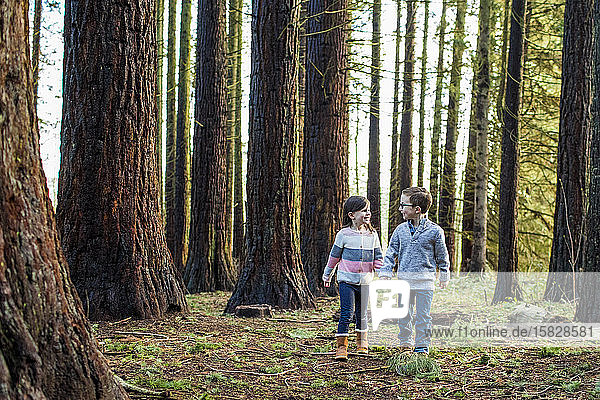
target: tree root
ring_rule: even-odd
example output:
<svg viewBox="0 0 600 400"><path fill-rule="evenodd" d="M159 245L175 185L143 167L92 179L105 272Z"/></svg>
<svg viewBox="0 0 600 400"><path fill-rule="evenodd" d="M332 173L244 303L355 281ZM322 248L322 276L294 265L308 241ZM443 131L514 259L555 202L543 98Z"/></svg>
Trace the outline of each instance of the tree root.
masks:
<svg viewBox="0 0 600 400"><path fill-rule="evenodd" d="M170 398L170 394L169 391L155 391L130 384L120 377L116 375L114 375L116 381L123 386L124 389L128 392L136 393L163 398Z"/></svg>

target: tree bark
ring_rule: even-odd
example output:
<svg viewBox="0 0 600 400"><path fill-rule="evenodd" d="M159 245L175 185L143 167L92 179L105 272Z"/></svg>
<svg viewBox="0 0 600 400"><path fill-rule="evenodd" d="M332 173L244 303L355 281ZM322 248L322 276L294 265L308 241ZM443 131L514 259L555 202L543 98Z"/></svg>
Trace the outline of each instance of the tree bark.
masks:
<svg viewBox="0 0 600 400"><path fill-rule="evenodd" d="M397 226L401 221L401 215L399 211L400 194L399 181L398 154L398 125L399 105L400 59L401 31L402 22L401 19L402 1L396 0L397 8L397 23L395 35L395 53L394 84L393 103L392 126L392 144L391 157L390 180L390 192L388 222L388 241L392 235Z"/></svg>
<svg viewBox="0 0 600 400"><path fill-rule="evenodd" d="M476 77L477 60L474 60L474 78L472 82L471 99L471 104L467 151L467 156L465 166L463 194L462 224L461 239L461 254L460 271L461 275L471 272L469 269L471 264L471 256L473 244L474 203L474 199L476 167L476 146L477 142L476 119L475 115L477 82Z"/></svg>
<svg viewBox="0 0 600 400"><path fill-rule="evenodd" d="M190 173L189 168L190 160L189 147L190 125L189 113L190 95L190 51L191 29L191 0L182 0L180 39L179 48L180 52L179 61L178 106L176 124L175 176L174 191L174 216L173 220L174 246L171 250L176 271L182 276L185 268L186 257L188 250L188 230L190 215L189 207L190 185L189 177Z"/></svg>
<svg viewBox="0 0 600 400"><path fill-rule="evenodd" d="M600 323L600 293L598 289L600 284L600 233L600 186L600 1L595 1L592 8L592 1L588 0L580 6L587 5L588 10L594 10L591 16L585 13L577 15L583 17L581 22L587 26L582 28L585 37L584 41L588 41L588 30L592 31L591 36L592 55L591 76L592 83L591 124L590 135L588 208L585 219L585 248L583 252L581 268L584 278L579 280L582 284L580 290L580 299L576 309L575 317L577 321L589 323ZM566 8L570 9L571 3Z"/></svg>
<svg viewBox="0 0 600 400"><path fill-rule="evenodd" d="M418 169L418 177L417 184L420 188L423 186L424 172L424 158L425 116L426 112L425 109L425 101L427 85L427 49L429 20L429 0L425 0L424 17L423 44L421 62L420 100L420 109L419 113L420 117L419 132L419 138Z"/></svg>
<svg viewBox="0 0 600 400"><path fill-rule="evenodd" d="M381 0L373 0L372 27L371 81L370 94L369 121L369 155L368 164L367 197L370 201L371 209L371 223L374 228L379 229L381 223L380 176L380 143L379 139L380 131L379 123L380 103L380 81L381 71L380 48L381 34L380 30L381 18Z"/></svg>
<svg viewBox="0 0 600 400"><path fill-rule="evenodd" d="M574 300L575 292L573 273L580 271L584 239L583 232L583 217L585 210L585 194L587 158L591 125L590 114L591 92L592 48L592 15L593 1L576 1L568 0L565 5L562 63L562 76L557 166L557 179L553 237L549 271L545 295L545 300L558 301L562 299Z"/></svg>
<svg viewBox="0 0 600 400"><path fill-rule="evenodd" d="M341 205L348 196L348 115L347 96L348 92L347 71L347 2L335 0L311 0L307 3L306 46L306 76L304 136L302 182L301 243L302 261L311 292L317 296L325 295L327 291L323 285L322 274L328 259L330 249L336 235L342 224Z"/></svg>
<svg viewBox="0 0 600 400"><path fill-rule="evenodd" d="M221 290L232 290L235 275L227 226L226 203L226 160L228 124L226 77L223 73L226 69L226 62L225 3L219 0L200 0L198 5L196 91L194 139L192 193L192 213L190 235L190 249L184 277L188 290L192 293Z"/></svg>
<svg viewBox="0 0 600 400"><path fill-rule="evenodd" d="M413 85L414 63L415 65L414 52L415 30L416 8L414 0L407 0L407 14L406 25L405 48L404 70L403 85L402 116L401 123L398 167L399 171L399 177L398 192L400 193L406 188L412 186L412 121L414 94Z"/></svg>
<svg viewBox="0 0 600 400"><path fill-rule="evenodd" d="M522 65L524 42L525 38L523 33L526 4L526 0L513 0L511 14L510 45L508 55L507 72L511 79L507 79L503 117L502 148L500 182L498 274L493 300L493 304L511 299L522 300L522 291L519 285L517 276L518 266L517 237L517 215L518 205L517 201L519 166L519 133L521 98Z"/></svg>
<svg viewBox="0 0 600 400"><path fill-rule="evenodd" d="M41 18L43 5L42 4L42 0L35 0L33 32L32 39L32 58L33 80L33 87L34 101L37 106L39 79L40 51L41 29Z"/></svg>
<svg viewBox="0 0 600 400"><path fill-rule="evenodd" d="M438 222L439 178L440 180L440 147L441 125L442 97L444 73L444 59L443 57L445 44L446 16L447 2L443 0L439 30L439 41L436 86L433 123L432 136L430 182L430 192L432 196L432 204L428 213L428 218L435 222Z"/></svg>
<svg viewBox="0 0 600 400"><path fill-rule="evenodd" d="M0 84L0 188L0 397L9 399L129 399L123 389L116 381L98 347L69 276L68 266L61 250L52 207L41 163L38 127L33 90L33 74L29 59L27 2L8 0L0 3Z"/></svg>
<svg viewBox="0 0 600 400"><path fill-rule="evenodd" d="M314 307L314 298L310 292L300 259L297 227L294 212L294 170L296 163L294 158L297 136L296 132L298 75L298 36L299 4L297 0L266 0L253 3L251 69L249 153L247 183L248 202L247 213L247 253L240 277L226 308L226 312L233 313L237 305L264 303L287 309Z"/></svg>
<svg viewBox="0 0 600 400"><path fill-rule="evenodd" d="M446 137L444 152L444 158L443 173L441 179L440 207L438 212L440 225L444 231L450 262L450 270L454 270L456 261L455 252L455 221L456 201L455 197L456 187L456 142L458 131L458 124L462 59L465 47L464 38L464 28L466 9L466 0L457 0L457 12L453 45L453 57L450 80L448 110Z"/></svg>
<svg viewBox="0 0 600 400"><path fill-rule="evenodd" d="M158 206L155 144L156 136L156 30L153 0L138 2L67 2L65 16L65 56L63 116L61 138L61 157L57 217L66 257L70 266L73 282L91 319L156 318L172 311L181 311L187 308L181 282L174 271L171 257L167 249Z"/></svg>
<svg viewBox="0 0 600 400"><path fill-rule="evenodd" d="M162 128L163 114L163 78L164 44L164 0L156 0L157 41L157 67L156 90L157 116L157 136L155 144L155 149L157 160L157 172L159 192L159 208L161 212L161 216L164 220L164 213L163 166L163 148L162 144L163 132Z"/></svg>
<svg viewBox="0 0 600 400"><path fill-rule="evenodd" d="M473 245L471 253L471 260L468 270L472 272L484 272L486 263L487 220L488 152L488 129L489 123L488 119L489 105L490 73L489 55L490 41L491 0L480 0L479 17L479 32L477 46L475 78L476 82L475 117L476 139L475 182L473 228Z"/></svg>

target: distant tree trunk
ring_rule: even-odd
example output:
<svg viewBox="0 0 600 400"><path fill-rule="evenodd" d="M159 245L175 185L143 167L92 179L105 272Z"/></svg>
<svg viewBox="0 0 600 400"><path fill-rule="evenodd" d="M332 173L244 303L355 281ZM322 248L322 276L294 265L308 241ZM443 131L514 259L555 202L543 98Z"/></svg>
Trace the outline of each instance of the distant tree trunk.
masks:
<svg viewBox="0 0 600 400"><path fill-rule="evenodd" d="M394 230L400 222L401 216L399 208L400 197L398 159L398 126L399 104L400 60L401 30L402 23L401 18L402 1L396 0L397 8L397 23L395 37L395 57L394 80L393 106L392 123L392 144L391 157L390 180L390 192L388 222L388 238L391 238Z"/></svg>
<svg viewBox="0 0 600 400"><path fill-rule="evenodd" d="M114 0L103 2L101 8L96 1L80 2L74 7L67 0L65 18L65 47L64 94L57 217L63 246L71 271L73 282L91 319L156 318L172 311L187 309L181 281L177 276L166 244L158 206L155 147L156 133L156 30L153 0L134 3ZM131 17L122 21L123 14Z"/></svg>
<svg viewBox="0 0 600 400"><path fill-rule="evenodd" d="M565 7L564 22L561 93L557 167L557 181L552 248L545 297L548 301L559 301L563 299L573 300L575 296L574 279L573 274L581 268L582 254L584 242L583 229L583 217L585 210L585 199L586 171L588 148L591 126L590 114L591 94L592 48L592 14L593 0L579 1L568 0Z"/></svg>
<svg viewBox="0 0 600 400"><path fill-rule="evenodd" d="M234 196L235 172L235 133L237 121L236 118L236 107L235 102L237 97L236 88L237 77L236 54L236 45L237 41L236 34L237 26L236 15L237 0L229 0L228 24L227 41L227 106L228 112L226 164L226 215L228 238L229 242L233 245L233 218ZM234 265L238 264L234 260Z"/></svg>
<svg viewBox="0 0 600 400"><path fill-rule="evenodd" d="M402 104L403 106L400 133L399 158L398 162L399 176L399 193L406 188L412 186L412 124L413 102L413 77L415 60L414 55L415 27L416 9L414 0L407 0L407 13L406 26L405 49L404 71L403 84L403 99Z"/></svg>
<svg viewBox="0 0 600 400"><path fill-rule="evenodd" d="M179 62L178 105L176 128L175 190L174 207L174 248L172 253L174 265L181 277L184 273L188 244L188 227L190 212L188 207L190 190L189 173L189 161L190 157L189 150L190 122L189 115L190 93L190 51L191 29L191 0L182 0L180 39L179 49L180 53Z"/></svg>
<svg viewBox="0 0 600 400"><path fill-rule="evenodd" d="M32 57L33 79L33 89L34 101L37 106L39 79L40 51L41 29L42 1L43 0L35 0L34 16L34 20L32 40Z"/></svg>
<svg viewBox="0 0 600 400"><path fill-rule="evenodd" d="M164 24L164 0L156 0L157 41L157 74L156 83L157 123L157 136L155 145L155 149L157 160L157 170L159 193L159 208L164 219L164 199L163 180L162 143L163 133L162 129L163 113L163 70L164 48L164 40L163 36Z"/></svg>
<svg viewBox="0 0 600 400"><path fill-rule="evenodd" d="M286 309L314 307L314 298L309 289L300 258L297 227L294 223L294 159L296 136L298 64L298 36L299 4L297 0L266 0L253 3L251 63L250 120L247 186L248 199L247 216L247 253L240 277L226 308L226 312L232 313L238 305L262 303L274 305ZM270 17L277 14L277 20Z"/></svg>
<svg viewBox="0 0 600 400"><path fill-rule="evenodd" d="M169 0L169 6L168 32L167 55L167 80L166 103L166 141L165 145L166 159L165 182L165 191L164 196L165 200L166 239L169 251L174 255L176 251L175 234L175 180L176 158L176 53L176 34L177 28L176 24L177 0Z"/></svg>
<svg viewBox="0 0 600 400"><path fill-rule="evenodd" d="M490 76L490 64L489 66L491 0L480 0L479 19L479 33L477 42L476 67L475 71L476 87L475 124L477 138L476 143L476 168L474 202L473 235L473 245L471 255L471 262L467 270L471 272L483 272L486 264L487 218L488 152L488 123Z"/></svg>
<svg viewBox="0 0 600 400"><path fill-rule="evenodd" d="M523 34L526 0L513 0L511 14L510 45L507 66L507 73L511 78L506 81L505 103L503 117L502 149L500 181L498 275L492 304L511 299L522 300L523 295L517 278L518 264L517 239L517 198L519 167L519 133L522 65L524 38Z"/></svg>
<svg viewBox="0 0 600 400"><path fill-rule="evenodd" d="M380 131L379 127L380 109L380 77L381 73L380 46L381 35L380 31L381 11L381 0L373 0L372 22L371 71L370 103L369 118L370 116L369 131L369 151L368 168L367 197L370 202L372 215L371 222L376 229L380 228L381 221L380 180L380 150L379 139Z"/></svg>
<svg viewBox="0 0 600 400"><path fill-rule="evenodd" d="M466 9L466 0L457 0L457 12L453 45L453 57L450 80L448 109L446 139L444 151L444 158L443 173L441 179L441 186L439 216L439 223L445 232L446 244L450 258L450 267L452 271L455 267L455 230L454 223L456 204L455 194L456 190L456 144L459 109L462 58L465 47L464 38L464 28Z"/></svg>
<svg viewBox="0 0 600 400"><path fill-rule="evenodd" d="M500 66L499 77L498 81L499 85L496 101L496 111L498 120L502 123L503 119L503 111L504 99L506 84L507 54L509 35L510 20L511 0L505 0L504 5L504 10L502 28L503 26L502 35L502 42Z"/></svg>
<svg viewBox="0 0 600 400"><path fill-rule="evenodd" d="M477 132L475 110L476 106L476 102L477 81L476 77L477 73L477 60L473 60L474 70L474 78L472 82L471 99L471 104L466 162L465 166L463 196L462 224L461 239L461 262L460 273L463 274L471 272L469 269L471 264L471 256L473 244L474 203L476 171L476 156Z"/></svg>
<svg viewBox="0 0 600 400"><path fill-rule="evenodd" d="M427 85L427 48L429 19L429 0L425 0L424 17L423 46L422 50L421 65L420 99L420 109L419 113L420 117L419 134L418 172L417 186L421 187L423 186L424 170L424 152L425 122L425 116L426 112L425 107L425 101Z"/></svg>
<svg viewBox="0 0 600 400"><path fill-rule="evenodd" d="M38 129L33 90L32 68L29 59L27 6L23 1L8 0L0 2L0 24L4 38L0 47L0 103L2 107L2 121L0 125L0 153L2 157L0 170L0 397L7 399L129 399L115 379L99 349L88 322L84 316L80 300L69 278L68 266L61 250L52 207L41 163Z"/></svg>
<svg viewBox="0 0 600 400"><path fill-rule="evenodd" d="M447 1L443 0L439 30L439 41L436 86L432 136L430 182L430 190L432 197L432 204L427 217L436 223L438 220L439 181L440 177L440 144L442 112L442 98L444 71L444 58L443 58L445 43L446 17Z"/></svg>
<svg viewBox="0 0 600 400"><path fill-rule="evenodd" d="M194 136L192 195L192 209L189 254L184 277L188 290L192 293L221 290L231 290L234 284L235 274L227 226L226 203L226 160L225 156L227 148L227 100L226 77L223 73L226 69L226 35L225 26L226 4L219 0L200 0L198 6L196 60L196 94Z"/></svg>
<svg viewBox="0 0 600 400"><path fill-rule="evenodd" d="M592 80L593 98L591 106L590 152L588 204L584 234L585 238L585 249L582 254L581 270L585 278L580 279L581 284L579 295L580 299L576 309L575 318L579 322L600 323L600 292L598 288L600 284L600 230L600 183L600 1L595 1L593 5L593 13L585 15L581 22L586 27L582 27L583 41L592 47L592 66L591 76ZM592 1L589 0L580 6L586 6L588 10L592 9ZM590 24L593 30L591 43L589 43L589 36Z"/></svg>
<svg viewBox="0 0 600 400"><path fill-rule="evenodd" d="M302 261L311 292L319 297L326 294L321 277L337 232L342 226L341 206L348 195L348 119L347 96L348 91L347 72L347 48L346 44L347 2L335 0L311 0L307 3L306 46L306 74L304 138L302 181L301 243Z"/></svg>
<svg viewBox="0 0 600 400"><path fill-rule="evenodd" d="M241 130L242 90L241 68L242 64L242 14L243 0L233 0L234 7L230 11L234 19L232 22L234 29L233 33L235 40L233 53L235 60L235 74L236 78L234 83L236 93L234 103L235 116L234 123L235 128L234 133L234 163L235 167L234 188L233 227L233 256L237 260L238 270L241 265L243 259L245 242L243 181L242 164L243 164Z"/></svg>

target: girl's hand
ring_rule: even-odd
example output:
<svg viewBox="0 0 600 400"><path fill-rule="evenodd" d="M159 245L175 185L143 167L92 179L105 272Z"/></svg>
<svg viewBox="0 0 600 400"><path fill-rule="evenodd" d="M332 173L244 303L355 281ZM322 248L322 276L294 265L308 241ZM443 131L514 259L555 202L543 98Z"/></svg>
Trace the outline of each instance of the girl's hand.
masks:
<svg viewBox="0 0 600 400"><path fill-rule="evenodd" d="M326 288L330 287L330 284L332 284L328 281L324 281L324 285Z"/></svg>

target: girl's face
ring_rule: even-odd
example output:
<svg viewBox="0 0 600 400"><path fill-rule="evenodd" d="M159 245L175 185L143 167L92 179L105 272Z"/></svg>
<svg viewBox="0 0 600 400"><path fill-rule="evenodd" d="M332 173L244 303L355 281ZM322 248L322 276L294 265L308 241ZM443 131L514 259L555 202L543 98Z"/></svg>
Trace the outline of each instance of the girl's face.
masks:
<svg viewBox="0 0 600 400"><path fill-rule="evenodd" d="M369 204L365 208L359 211L351 212L347 213L352 221L354 228L359 229L365 224L370 223L371 213Z"/></svg>

